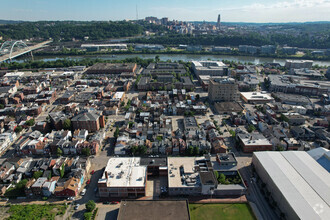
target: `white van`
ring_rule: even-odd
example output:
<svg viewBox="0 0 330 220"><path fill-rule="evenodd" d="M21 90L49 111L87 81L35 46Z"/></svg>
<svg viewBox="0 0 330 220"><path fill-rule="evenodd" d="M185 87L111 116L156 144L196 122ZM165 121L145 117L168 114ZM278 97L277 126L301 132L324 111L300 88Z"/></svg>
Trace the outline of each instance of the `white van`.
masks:
<svg viewBox="0 0 330 220"><path fill-rule="evenodd" d="M83 189L80 194L83 196L85 195L86 191L86 189Z"/></svg>

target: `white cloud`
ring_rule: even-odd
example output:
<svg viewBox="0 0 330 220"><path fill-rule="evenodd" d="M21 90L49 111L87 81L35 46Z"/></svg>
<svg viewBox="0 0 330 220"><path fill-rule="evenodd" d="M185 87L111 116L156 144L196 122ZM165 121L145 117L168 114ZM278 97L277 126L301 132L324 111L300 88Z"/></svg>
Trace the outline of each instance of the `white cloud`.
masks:
<svg viewBox="0 0 330 220"><path fill-rule="evenodd" d="M240 7L229 8L225 8L221 10L223 11L232 10L242 10L244 11L254 9L279 9L298 8L310 8L320 6L324 7L329 6L330 6L330 0L294 0L292 1L284 1L278 2L271 4L265 4L255 3L248 5L244 5Z"/></svg>

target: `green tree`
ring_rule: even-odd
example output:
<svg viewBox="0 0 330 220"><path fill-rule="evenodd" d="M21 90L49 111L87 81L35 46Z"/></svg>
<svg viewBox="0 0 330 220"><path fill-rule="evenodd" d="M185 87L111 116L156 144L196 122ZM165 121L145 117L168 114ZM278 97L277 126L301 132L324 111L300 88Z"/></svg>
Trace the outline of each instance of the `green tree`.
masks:
<svg viewBox="0 0 330 220"><path fill-rule="evenodd" d="M156 63L160 62L160 58L159 55L156 55L155 57L155 61Z"/></svg>
<svg viewBox="0 0 330 220"><path fill-rule="evenodd" d="M36 179L37 179L42 176L43 172L41 171L37 171L33 173L33 178Z"/></svg>
<svg viewBox="0 0 330 220"><path fill-rule="evenodd" d="M69 119L65 119L63 123L63 126L64 130L71 130L71 120Z"/></svg>
<svg viewBox="0 0 330 220"><path fill-rule="evenodd" d="M248 132L250 133L254 131L255 130L257 129L252 125L249 125L247 129Z"/></svg>
<svg viewBox="0 0 330 220"><path fill-rule="evenodd" d="M0 104L0 109L4 109L4 105L2 104Z"/></svg>
<svg viewBox="0 0 330 220"><path fill-rule="evenodd" d="M283 146L277 145L276 147L276 151L284 151L284 150Z"/></svg>
<svg viewBox="0 0 330 220"><path fill-rule="evenodd" d="M117 138L118 138L119 134L119 128L120 127L116 126L116 129L114 133L114 137Z"/></svg>
<svg viewBox="0 0 330 220"><path fill-rule="evenodd" d="M226 180L226 176L222 173L220 173L218 180L221 184L225 184Z"/></svg>
<svg viewBox="0 0 330 220"><path fill-rule="evenodd" d="M58 147L57 150L56 154L58 157L63 155L63 150L62 152L61 148Z"/></svg>
<svg viewBox="0 0 330 220"><path fill-rule="evenodd" d="M95 209L96 205L94 201L95 200L89 200L85 205L87 211L90 212L91 212Z"/></svg>
<svg viewBox="0 0 330 220"><path fill-rule="evenodd" d="M231 129L230 131L229 129L229 132L232 136L233 137L237 136L236 135L235 131Z"/></svg>
<svg viewBox="0 0 330 220"><path fill-rule="evenodd" d="M198 154L199 156L199 149L196 145L193 149L193 155L197 156Z"/></svg>
<svg viewBox="0 0 330 220"><path fill-rule="evenodd" d="M90 148L86 147L88 148L83 148L81 152L82 152L82 154L86 156L90 156L91 155L91 151Z"/></svg>
<svg viewBox="0 0 330 220"><path fill-rule="evenodd" d="M15 130L16 133L19 133L23 130L22 125L21 127L20 125L16 127Z"/></svg>
<svg viewBox="0 0 330 220"><path fill-rule="evenodd" d="M65 165L64 162L60 168L60 177L63 178L65 173Z"/></svg>
<svg viewBox="0 0 330 220"><path fill-rule="evenodd" d="M189 146L187 149L187 154L188 156L192 156L194 152L194 150L192 146Z"/></svg>
<svg viewBox="0 0 330 220"><path fill-rule="evenodd" d="M214 171L214 175L217 180L219 179L219 173L216 171Z"/></svg>
<svg viewBox="0 0 330 220"><path fill-rule="evenodd" d="M128 121L129 128L132 128L134 124L134 122L130 121L129 123Z"/></svg>
<svg viewBox="0 0 330 220"><path fill-rule="evenodd" d="M35 124L35 120L33 119L31 119L27 121L24 123L28 126L33 126Z"/></svg>
<svg viewBox="0 0 330 220"><path fill-rule="evenodd" d="M144 145L140 145L138 149L139 150L139 154L141 155L145 155L147 152L147 147Z"/></svg>

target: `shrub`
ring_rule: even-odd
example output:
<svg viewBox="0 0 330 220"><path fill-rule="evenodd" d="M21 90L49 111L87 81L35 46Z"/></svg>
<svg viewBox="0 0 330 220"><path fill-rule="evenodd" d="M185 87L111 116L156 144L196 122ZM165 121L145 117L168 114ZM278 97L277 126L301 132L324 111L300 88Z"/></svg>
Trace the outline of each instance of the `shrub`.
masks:
<svg viewBox="0 0 330 220"><path fill-rule="evenodd" d="M92 216L92 212L85 212L84 215L84 219L86 220L90 220Z"/></svg>

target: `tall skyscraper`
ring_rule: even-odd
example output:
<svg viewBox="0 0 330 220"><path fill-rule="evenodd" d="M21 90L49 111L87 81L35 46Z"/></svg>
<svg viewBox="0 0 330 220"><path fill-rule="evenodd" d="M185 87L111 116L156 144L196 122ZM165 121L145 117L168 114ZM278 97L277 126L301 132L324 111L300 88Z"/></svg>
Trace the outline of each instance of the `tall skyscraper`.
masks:
<svg viewBox="0 0 330 220"><path fill-rule="evenodd" d="M220 29L221 18L219 13L218 17L217 22L217 28Z"/></svg>

